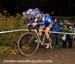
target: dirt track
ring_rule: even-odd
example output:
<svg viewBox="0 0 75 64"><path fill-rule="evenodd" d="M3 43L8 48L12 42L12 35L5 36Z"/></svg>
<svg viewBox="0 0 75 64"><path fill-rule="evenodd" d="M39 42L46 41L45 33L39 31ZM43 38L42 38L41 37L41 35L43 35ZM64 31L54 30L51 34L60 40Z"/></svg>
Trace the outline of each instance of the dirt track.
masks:
<svg viewBox="0 0 75 64"><path fill-rule="evenodd" d="M46 49L40 48L39 49L36 53L35 55L29 57L25 57L21 56L18 52L17 55L9 55L5 57L1 57L0 60L0 64L71 64L75 64L75 48L60 48L56 49L58 48L52 50L50 49L44 50ZM20 62L16 62L8 63L10 62L6 63L7 62L4 63L4 60L17 60L15 61L22 60L38 60L36 61L40 60L43 61L41 60L45 61L47 60L52 61L47 63L47 62L42 63L42 62L37 63L39 62L35 63L30 63Z"/></svg>

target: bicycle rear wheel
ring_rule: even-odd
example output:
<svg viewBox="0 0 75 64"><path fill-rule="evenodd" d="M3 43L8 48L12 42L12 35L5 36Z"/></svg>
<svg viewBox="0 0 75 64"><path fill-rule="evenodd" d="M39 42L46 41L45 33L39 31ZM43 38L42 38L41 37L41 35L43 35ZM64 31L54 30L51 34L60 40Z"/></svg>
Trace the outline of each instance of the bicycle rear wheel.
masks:
<svg viewBox="0 0 75 64"><path fill-rule="evenodd" d="M31 32L26 32L28 33L24 33L23 36L22 34L18 41L17 46L18 44L18 51L24 56L28 56L32 55L38 50L39 44L37 35L35 35L35 34Z"/></svg>
<svg viewBox="0 0 75 64"><path fill-rule="evenodd" d="M55 39L54 34L50 34L50 41L52 49L56 48L55 47Z"/></svg>

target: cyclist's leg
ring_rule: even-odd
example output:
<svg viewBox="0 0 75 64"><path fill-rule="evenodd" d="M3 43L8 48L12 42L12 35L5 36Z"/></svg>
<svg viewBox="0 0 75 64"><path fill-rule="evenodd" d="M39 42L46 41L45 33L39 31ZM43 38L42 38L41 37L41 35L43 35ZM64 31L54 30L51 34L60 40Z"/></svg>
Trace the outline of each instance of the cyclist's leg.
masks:
<svg viewBox="0 0 75 64"><path fill-rule="evenodd" d="M49 37L50 39L49 34L50 34L49 31L51 30L53 23L52 21L52 23L48 23L48 24L45 29L46 40L49 42Z"/></svg>
<svg viewBox="0 0 75 64"><path fill-rule="evenodd" d="M49 41L49 34L50 28L48 27L47 26L45 30L46 40Z"/></svg>
<svg viewBox="0 0 75 64"><path fill-rule="evenodd" d="M50 39L49 35L50 27L46 27L45 32L46 40L47 44L46 48L47 48L51 47L52 49L51 43L48 42L50 42L49 39L50 41L49 37Z"/></svg>
<svg viewBox="0 0 75 64"><path fill-rule="evenodd" d="M46 40L47 44L49 41L49 32L50 28L48 27L46 27L45 32ZM47 48L49 48L49 44L48 43L46 47Z"/></svg>
<svg viewBox="0 0 75 64"><path fill-rule="evenodd" d="M38 31L38 35L41 40L42 32L41 30L45 29L45 25L41 25L43 26L39 26Z"/></svg>
<svg viewBox="0 0 75 64"><path fill-rule="evenodd" d="M42 35L42 31L40 30L43 30L45 27L45 25L41 26L39 26L38 30L39 28L39 33L38 31L40 37Z"/></svg>

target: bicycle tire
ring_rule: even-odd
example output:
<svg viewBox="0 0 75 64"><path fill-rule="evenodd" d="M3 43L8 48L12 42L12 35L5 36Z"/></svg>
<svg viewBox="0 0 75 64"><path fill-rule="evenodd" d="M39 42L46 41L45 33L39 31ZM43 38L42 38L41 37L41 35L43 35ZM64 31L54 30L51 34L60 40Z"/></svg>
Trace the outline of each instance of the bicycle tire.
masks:
<svg viewBox="0 0 75 64"><path fill-rule="evenodd" d="M23 34L22 34L17 43L19 53L24 56L30 56L35 54L39 47L39 43L37 35L33 35L35 34L31 32L27 32ZM31 35L32 35L36 37L37 41L34 51L30 53L26 53L21 50L20 48L21 40L25 37L26 40L26 37L30 36ZM29 41L29 40L28 39L28 41ZM34 40L33 39L33 41L34 41Z"/></svg>

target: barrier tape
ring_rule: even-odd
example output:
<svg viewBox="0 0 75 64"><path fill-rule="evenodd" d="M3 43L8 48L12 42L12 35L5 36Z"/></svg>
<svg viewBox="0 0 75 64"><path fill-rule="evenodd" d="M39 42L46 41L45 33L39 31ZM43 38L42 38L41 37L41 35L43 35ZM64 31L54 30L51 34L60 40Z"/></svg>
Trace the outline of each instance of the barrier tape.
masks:
<svg viewBox="0 0 75 64"><path fill-rule="evenodd" d="M18 29L16 30L5 31L1 31L0 34L7 33L9 33L21 31L30 31L27 29Z"/></svg>
<svg viewBox="0 0 75 64"><path fill-rule="evenodd" d="M16 30L5 31L1 31L0 34L9 33L17 32L22 31L30 31L27 29L18 29ZM75 33L71 33L63 32L56 32L50 31L50 33L54 33L61 34L66 34L75 35ZM31 31L35 31L33 28ZM45 30L40 30L43 31Z"/></svg>
<svg viewBox="0 0 75 64"><path fill-rule="evenodd" d="M75 33L71 33L63 32L52 32L52 31L49 33L53 33L62 34L66 34L75 35Z"/></svg>

